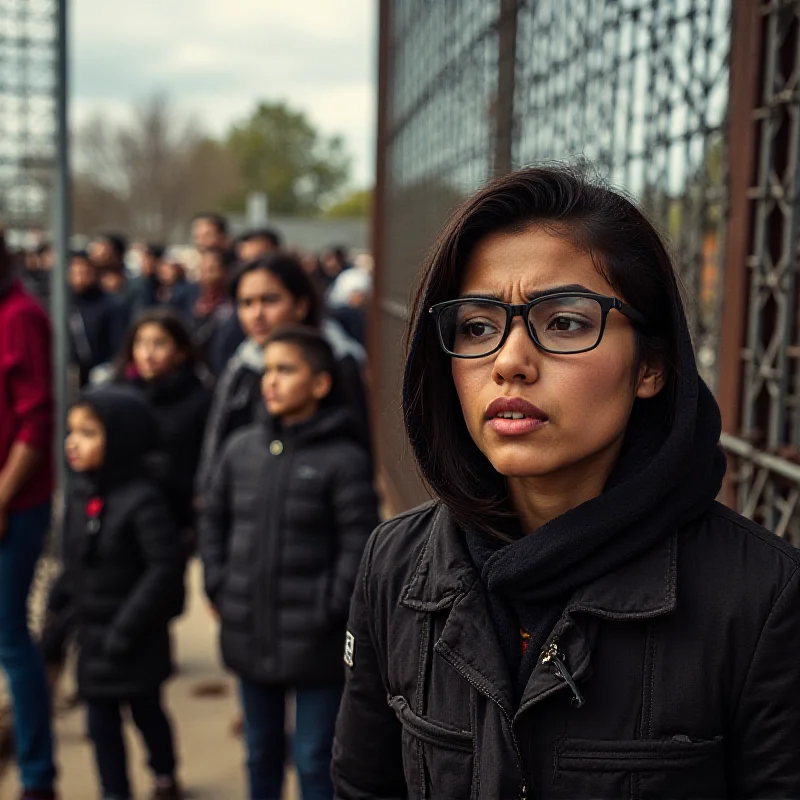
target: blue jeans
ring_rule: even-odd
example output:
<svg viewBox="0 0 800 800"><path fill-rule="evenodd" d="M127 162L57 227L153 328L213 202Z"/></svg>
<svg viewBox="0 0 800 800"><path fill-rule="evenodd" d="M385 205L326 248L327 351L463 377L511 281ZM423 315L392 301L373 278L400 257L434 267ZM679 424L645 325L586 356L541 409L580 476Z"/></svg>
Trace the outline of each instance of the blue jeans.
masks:
<svg viewBox="0 0 800 800"><path fill-rule="evenodd" d="M31 637L27 620L27 603L36 565L43 548L51 517L51 504L47 503L31 509L7 514L5 537L0 541L0 663L7 676L13 707L15 742L22 783L26 789L47 790L52 788L55 776L50 711L49 691L41 656Z"/></svg>
<svg viewBox="0 0 800 800"><path fill-rule="evenodd" d="M286 752L285 739L285 710L288 687L258 683L242 678L239 682L244 715L244 732L248 752L247 761L251 800L281 800ZM298 772L303 800L333 800L333 787L330 771L335 724L343 689L340 685L314 687L299 687L295 689L296 705L296 720L292 751L294 762Z"/></svg>

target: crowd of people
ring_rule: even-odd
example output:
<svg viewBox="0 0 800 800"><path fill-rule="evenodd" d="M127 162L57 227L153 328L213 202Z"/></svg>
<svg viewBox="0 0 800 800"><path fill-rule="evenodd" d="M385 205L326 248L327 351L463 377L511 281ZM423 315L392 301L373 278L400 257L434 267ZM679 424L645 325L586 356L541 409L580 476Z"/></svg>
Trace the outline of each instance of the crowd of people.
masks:
<svg viewBox="0 0 800 800"><path fill-rule="evenodd" d="M77 389L68 412L65 454L69 467L61 541L61 569L49 593L42 639L33 646L22 610L50 520L51 467L48 442L53 432L49 322L46 311L52 273L52 249L41 247L14 265L14 255L3 248L4 298L0 362L19 387L19 396L0 415L9 429L0 444L7 449L6 468L0 469L0 594L16 592L6 609L0 596L0 659L8 674L14 708L16 751L26 800L56 797L49 705L71 646L76 645L78 698L85 704L102 800L128 800L131 796L122 726L128 713L146 744L153 776L153 798L181 798L172 722L161 689L173 671L169 623L184 611L186 563L195 553L202 559L209 607L221 626L221 658L239 680L250 795L259 800L281 797L284 778L286 693L293 692L296 715L293 755L305 800L333 798L330 765L334 726L344 683L345 624L362 551L378 520L365 383L366 308L372 281L368 267L350 264L345 248L332 247L319 257L286 248L277 230L254 230L231 241L224 217L203 213L192 220L192 248L182 254L158 244L128 246L122 236L105 233L71 255L67 271L69 352ZM5 641L5 614L13 615L18 641ZM26 540L12 559L6 546Z"/></svg>

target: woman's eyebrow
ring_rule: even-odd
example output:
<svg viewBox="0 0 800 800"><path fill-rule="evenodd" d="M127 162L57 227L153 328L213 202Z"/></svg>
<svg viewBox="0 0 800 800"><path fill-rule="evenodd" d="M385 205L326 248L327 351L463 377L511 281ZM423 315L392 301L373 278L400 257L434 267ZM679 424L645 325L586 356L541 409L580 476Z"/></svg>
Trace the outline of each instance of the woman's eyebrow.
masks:
<svg viewBox="0 0 800 800"><path fill-rule="evenodd" d="M594 293L592 290L580 284L569 284L549 287L526 294L527 301L531 301L550 294L573 292L590 293ZM460 295L458 299L471 299L494 300L501 302L506 302L501 293L493 292L468 292Z"/></svg>

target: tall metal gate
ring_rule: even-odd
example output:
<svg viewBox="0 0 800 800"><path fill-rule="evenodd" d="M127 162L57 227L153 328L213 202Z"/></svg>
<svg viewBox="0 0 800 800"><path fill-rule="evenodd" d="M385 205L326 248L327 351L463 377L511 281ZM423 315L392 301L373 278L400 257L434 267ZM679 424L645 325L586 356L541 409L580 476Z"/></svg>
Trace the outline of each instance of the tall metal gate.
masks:
<svg viewBox="0 0 800 800"><path fill-rule="evenodd" d="M378 171L374 244L378 266L376 321L373 333L379 448L392 506L404 508L425 497L407 453L400 418L401 343L411 291L422 258L447 215L461 200L491 176L533 161L556 159L580 160L642 203L666 235L683 278L702 371L717 392L723 409L732 469L727 498L745 512L786 533L800 497L800 470L788 449L800 445L800 345L795 309L799 117L798 54L799 0L489 0L408 0L398 3L381 3Z"/></svg>

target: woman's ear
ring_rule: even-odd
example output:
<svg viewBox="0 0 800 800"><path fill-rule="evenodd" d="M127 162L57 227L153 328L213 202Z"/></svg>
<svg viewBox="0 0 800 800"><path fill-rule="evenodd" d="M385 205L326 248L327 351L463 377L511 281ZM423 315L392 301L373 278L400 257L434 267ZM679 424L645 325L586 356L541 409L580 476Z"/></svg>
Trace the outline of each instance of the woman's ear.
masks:
<svg viewBox="0 0 800 800"><path fill-rule="evenodd" d="M636 397L642 399L647 399L656 396L663 388L666 382L666 369L661 359L649 364L644 364L641 368L636 387Z"/></svg>

